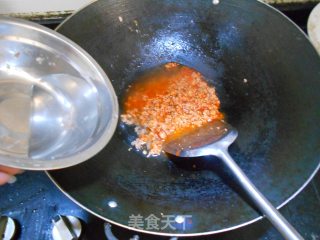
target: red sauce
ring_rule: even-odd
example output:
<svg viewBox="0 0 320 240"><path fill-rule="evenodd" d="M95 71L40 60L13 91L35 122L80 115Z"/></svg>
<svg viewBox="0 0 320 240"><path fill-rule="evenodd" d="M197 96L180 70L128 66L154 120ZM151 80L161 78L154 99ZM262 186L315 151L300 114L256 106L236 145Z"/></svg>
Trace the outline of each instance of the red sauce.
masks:
<svg viewBox="0 0 320 240"><path fill-rule="evenodd" d="M224 116L219 112L220 102L213 87L208 85L203 76L195 70L185 66L175 63L168 63L144 75L140 78L128 89L124 104L125 113L121 115L122 121L130 125L135 124L138 138L131 144L140 150L142 150L149 155L160 155L163 143L168 137L176 137L180 134L191 129L202 125L215 119L220 119Z"/></svg>

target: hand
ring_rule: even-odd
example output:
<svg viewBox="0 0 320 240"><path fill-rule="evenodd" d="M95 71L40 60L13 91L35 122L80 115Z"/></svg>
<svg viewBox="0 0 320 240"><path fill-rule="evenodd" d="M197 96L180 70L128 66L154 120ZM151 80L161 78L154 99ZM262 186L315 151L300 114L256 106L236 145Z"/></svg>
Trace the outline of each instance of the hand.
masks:
<svg viewBox="0 0 320 240"><path fill-rule="evenodd" d="M3 166L0 165L0 185L2 185L8 182L12 177L12 176L23 172L22 170L14 168Z"/></svg>

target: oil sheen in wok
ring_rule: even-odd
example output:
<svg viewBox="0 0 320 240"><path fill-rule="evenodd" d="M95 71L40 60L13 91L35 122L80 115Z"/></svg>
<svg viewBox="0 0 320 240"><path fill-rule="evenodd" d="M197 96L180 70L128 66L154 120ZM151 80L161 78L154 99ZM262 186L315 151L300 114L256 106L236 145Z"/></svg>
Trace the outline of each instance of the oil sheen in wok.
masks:
<svg viewBox="0 0 320 240"><path fill-rule="evenodd" d="M223 115L219 110L220 102L216 94L214 87L209 85L201 74L195 70L186 66L176 63L171 62L163 65L143 75L128 87L124 103L124 114L121 115L121 120L128 125L134 125L137 138L131 143L136 149L141 151L148 156L156 156L161 154L163 144L167 139L176 137L189 130L203 125L215 119L222 119Z"/></svg>

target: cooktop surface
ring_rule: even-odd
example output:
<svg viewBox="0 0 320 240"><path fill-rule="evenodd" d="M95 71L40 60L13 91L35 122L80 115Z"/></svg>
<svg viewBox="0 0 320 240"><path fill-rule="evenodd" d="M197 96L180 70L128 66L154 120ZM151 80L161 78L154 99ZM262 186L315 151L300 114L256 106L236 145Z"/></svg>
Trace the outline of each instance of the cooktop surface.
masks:
<svg viewBox="0 0 320 240"><path fill-rule="evenodd" d="M128 239L171 239L168 237L161 237L139 233L108 224L87 212L75 204L61 192L58 189L50 180L44 172L37 172L27 171L21 175L17 176L17 180L14 184L9 184L0 187L0 232L5 231L6 237L9 237L11 229L15 229L15 233L13 239L36 239L47 240L55 238L57 229L64 232L65 236L69 235L68 228L74 227L70 239L75 238L74 234L79 232L79 223L73 218L67 218L63 216L73 216L79 219L82 229L81 235L80 239L107 239L112 240L119 239L123 240ZM308 186L294 199L291 202L281 209L281 213L289 220L306 239L316 240L320 238L320 173L318 173ZM229 232L221 234L202 237L193 237L187 239L239 239L237 240L259 239L270 240L281 239L281 237L268 221L264 219L251 225ZM281 9L305 31L307 18L311 9L309 4L307 8ZM53 29L60 22L54 21L41 21L41 23ZM12 223L10 219L14 219Z"/></svg>

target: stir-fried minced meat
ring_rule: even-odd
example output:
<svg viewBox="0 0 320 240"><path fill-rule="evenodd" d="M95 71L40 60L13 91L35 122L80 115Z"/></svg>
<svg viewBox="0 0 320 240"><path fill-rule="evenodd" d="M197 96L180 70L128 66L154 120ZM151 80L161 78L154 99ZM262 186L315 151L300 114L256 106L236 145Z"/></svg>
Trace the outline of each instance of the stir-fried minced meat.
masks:
<svg viewBox="0 0 320 240"><path fill-rule="evenodd" d="M160 68L144 76L129 88L124 103L125 113L121 115L122 121L129 125L135 125L135 131L138 136L131 144L139 150L144 149L148 156L161 154L163 143L168 136L181 133L185 130L202 125L215 119L220 119L224 117L219 110L220 102L213 87L209 86L202 75L198 72L185 66L174 63L168 63Z"/></svg>

